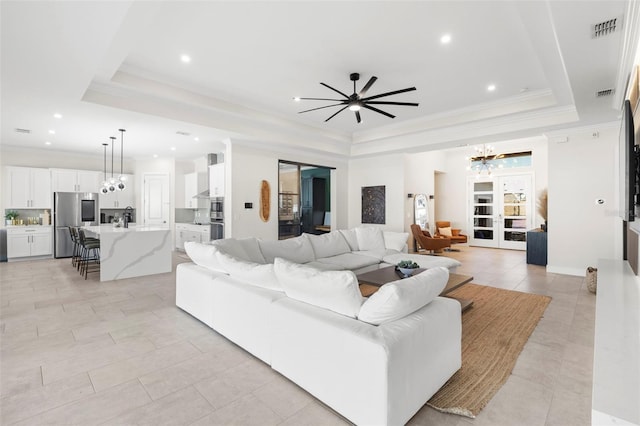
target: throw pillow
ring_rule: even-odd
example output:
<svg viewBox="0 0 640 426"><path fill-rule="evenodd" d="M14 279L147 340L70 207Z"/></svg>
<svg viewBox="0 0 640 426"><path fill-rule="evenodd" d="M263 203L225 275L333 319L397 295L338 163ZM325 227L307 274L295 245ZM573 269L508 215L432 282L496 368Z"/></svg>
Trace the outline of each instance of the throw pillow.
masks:
<svg viewBox="0 0 640 426"><path fill-rule="evenodd" d="M444 227L442 228L438 228L439 234L443 235L444 236L451 237L452 235L452 231L451 227Z"/></svg>
<svg viewBox="0 0 640 426"><path fill-rule="evenodd" d="M241 259L248 260L249 256L240 243L237 239L233 238L228 238L226 239L221 239L212 241L211 244L223 252L227 254L236 258Z"/></svg>
<svg viewBox="0 0 640 426"><path fill-rule="evenodd" d="M325 234L319 235L305 234L309 240L313 248L316 259L324 258L338 255L352 251L340 232L334 231Z"/></svg>
<svg viewBox="0 0 640 426"><path fill-rule="evenodd" d="M195 264L204 267L213 271L227 273L223 266L219 262L216 256L218 250L215 246L208 244L204 244L191 241L188 241L184 243L185 252Z"/></svg>
<svg viewBox="0 0 640 426"><path fill-rule="evenodd" d="M385 248L399 251L403 251L407 243L408 238L409 234L408 233L398 232L384 231L383 233Z"/></svg>
<svg viewBox="0 0 640 426"><path fill-rule="evenodd" d="M218 261L230 275L233 278L248 284L273 290L284 291L279 281L276 277L273 264L262 264L251 262L236 258L220 251L216 254Z"/></svg>
<svg viewBox="0 0 640 426"><path fill-rule="evenodd" d="M308 266L297 264L281 258L276 258L274 264L275 273L288 297L350 317L355 318L360 310L363 300L355 274L351 271L322 271Z"/></svg>
<svg viewBox="0 0 640 426"><path fill-rule="evenodd" d="M440 294L446 285L449 275L448 269L441 267L434 267L414 276L385 284L363 304L358 315L359 320L375 325L387 323L404 317L427 305Z"/></svg>
<svg viewBox="0 0 640 426"><path fill-rule="evenodd" d="M267 263L273 263L275 258L278 257L283 258L298 263L307 263L315 260L315 255L309 239L304 235L284 240L258 240L259 245L264 258Z"/></svg>
<svg viewBox="0 0 640 426"><path fill-rule="evenodd" d="M377 227L355 227L359 250L363 251L376 250L385 250L385 243L383 233L381 229Z"/></svg>

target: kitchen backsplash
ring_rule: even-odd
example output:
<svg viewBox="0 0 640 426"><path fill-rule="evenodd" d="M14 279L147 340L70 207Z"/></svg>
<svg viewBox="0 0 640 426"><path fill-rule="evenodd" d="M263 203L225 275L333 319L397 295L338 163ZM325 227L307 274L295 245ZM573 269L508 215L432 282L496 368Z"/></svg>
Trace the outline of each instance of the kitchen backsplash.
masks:
<svg viewBox="0 0 640 426"><path fill-rule="evenodd" d="M205 208L195 209L175 208L175 223L210 223L210 217L209 210Z"/></svg>

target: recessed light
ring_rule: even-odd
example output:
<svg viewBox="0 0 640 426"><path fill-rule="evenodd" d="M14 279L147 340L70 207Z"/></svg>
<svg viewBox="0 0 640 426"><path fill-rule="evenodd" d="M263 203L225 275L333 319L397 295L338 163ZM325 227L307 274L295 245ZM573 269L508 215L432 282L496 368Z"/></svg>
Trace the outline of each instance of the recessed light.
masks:
<svg viewBox="0 0 640 426"><path fill-rule="evenodd" d="M297 96L293 98L294 101L298 102L302 99L301 98Z"/></svg>
<svg viewBox="0 0 640 426"><path fill-rule="evenodd" d="M62 118L62 114L58 113L53 114L53 117L57 119L61 119Z"/></svg>
<svg viewBox="0 0 640 426"><path fill-rule="evenodd" d="M195 137L194 139L195 141L199 141L199 137Z"/></svg>
<svg viewBox="0 0 640 426"><path fill-rule="evenodd" d="M440 41L442 44L446 44L450 43L451 39L451 35L447 34L446 34L442 36L441 35Z"/></svg>
<svg viewBox="0 0 640 426"><path fill-rule="evenodd" d="M48 141L43 142L46 144L44 145L51 145L51 143L52 142Z"/></svg>
<svg viewBox="0 0 640 426"><path fill-rule="evenodd" d="M48 133L53 135L54 133L55 135L55 130L49 130Z"/></svg>
<svg viewBox="0 0 640 426"><path fill-rule="evenodd" d="M491 84L487 86L487 90L490 91L495 91L496 89L496 88L495 84Z"/></svg>
<svg viewBox="0 0 640 426"><path fill-rule="evenodd" d="M180 56L180 60L184 63L190 63L191 61L191 60L190 56L184 54Z"/></svg>
<svg viewBox="0 0 640 426"><path fill-rule="evenodd" d="M170 150L172 151L176 151L176 147L171 147Z"/></svg>
<svg viewBox="0 0 640 426"><path fill-rule="evenodd" d="M158 158L158 154L153 154L153 158Z"/></svg>

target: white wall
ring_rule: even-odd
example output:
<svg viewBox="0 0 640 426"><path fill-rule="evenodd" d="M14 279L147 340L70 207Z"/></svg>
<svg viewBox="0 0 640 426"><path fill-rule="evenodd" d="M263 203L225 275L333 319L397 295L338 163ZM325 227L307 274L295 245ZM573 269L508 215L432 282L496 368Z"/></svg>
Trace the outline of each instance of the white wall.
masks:
<svg viewBox="0 0 640 426"><path fill-rule="evenodd" d="M384 225L378 225L364 224L368 226L378 226L389 231L400 231L406 228L404 219L407 199L407 192L405 188L405 154L394 154L370 158L353 159L349 161L348 194L349 203L348 226L350 228L362 225L361 218L362 206L361 193L362 187L385 185L385 211L386 219Z"/></svg>
<svg viewBox="0 0 640 426"><path fill-rule="evenodd" d="M607 127L599 127L599 138L592 137L594 129L579 129L567 132L568 143L549 142L549 198L548 211L549 215L548 250L548 271L565 274L584 276L587 266L596 266L599 258L619 258L619 249L615 243L620 241L621 225L617 189L617 166L618 125ZM600 205L596 204L596 199L604 199L606 204Z"/></svg>
<svg viewBox="0 0 640 426"><path fill-rule="evenodd" d="M273 147L263 148L243 141L233 140L229 142L225 161L227 165L227 178L233 182L231 194L225 194L225 236L239 238L254 236L260 238L274 240L278 238L278 161L283 160L336 168L335 173L336 184L334 189L332 174L331 210L333 219L338 228L345 228L347 224L347 207L349 203L347 197L347 162L309 153L290 151L283 151ZM260 191L262 179L269 182L271 191L271 201L270 220L265 223L259 218L260 206ZM246 202L253 202L253 209L247 209L243 207ZM227 212L232 212L230 219Z"/></svg>

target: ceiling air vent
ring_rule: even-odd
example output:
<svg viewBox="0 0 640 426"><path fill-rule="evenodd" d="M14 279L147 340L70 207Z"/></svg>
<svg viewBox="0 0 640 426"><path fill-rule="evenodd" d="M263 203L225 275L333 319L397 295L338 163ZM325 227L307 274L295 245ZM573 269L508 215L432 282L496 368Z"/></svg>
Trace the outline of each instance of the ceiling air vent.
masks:
<svg viewBox="0 0 640 426"><path fill-rule="evenodd" d="M32 130L20 128L15 128L15 132L17 133L30 134Z"/></svg>
<svg viewBox="0 0 640 426"><path fill-rule="evenodd" d="M190 136L190 133L183 131L176 131L176 134L183 136Z"/></svg>
<svg viewBox="0 0 640 426"><path fill-rule="evenodd" d="M596 97L603 97L613 95L614 91L614 89L605 89L596 92Z"/></svg>
<svg viewBox="0 0 640 426"><path fill-rule="evenodd" d="M599 23L598 23L593 26L593 38L597 38L612 34L618 29L618 18L615 18Z"/></svg>

